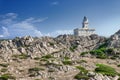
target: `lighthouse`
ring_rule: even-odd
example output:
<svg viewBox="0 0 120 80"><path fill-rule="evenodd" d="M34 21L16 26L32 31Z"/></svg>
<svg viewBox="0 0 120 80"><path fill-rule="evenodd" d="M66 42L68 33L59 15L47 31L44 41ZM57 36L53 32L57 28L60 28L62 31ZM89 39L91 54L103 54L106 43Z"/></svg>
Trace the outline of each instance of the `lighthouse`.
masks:
<svg viewBox="0 0 120 80"><path fill-rule="evenodd" d="M95 34L95 29L93 29L89 28L89 22L87 17L85 16L84 16L82 24L82 28L78 28L74 29L74 35L77 36L89 36L93 34Z"/></svg>

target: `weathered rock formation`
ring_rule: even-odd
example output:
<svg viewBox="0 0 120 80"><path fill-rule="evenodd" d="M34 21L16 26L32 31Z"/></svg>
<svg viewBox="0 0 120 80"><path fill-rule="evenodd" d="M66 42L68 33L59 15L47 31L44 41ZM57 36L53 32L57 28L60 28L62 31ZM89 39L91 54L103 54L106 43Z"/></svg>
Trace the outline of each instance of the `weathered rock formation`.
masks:
<svg viewBox="0 0 120 80"><path fill-rule="evenodd" d="M0 41L0 60L1 62L0 67L1 73L0 71L1 78L3 74L7 74L7 76L9 72L12 76L15 76L15 78L12 77L13 80L77 80L73 78L76 75L80 72L76 67L76 66L80 65L90 71L88 74L94 76L89 79L90 80L118 80L119 76L115 75L117 76L114 77L103 75L99 73L91 73L96 67L96 63L101 63L110 64L105 60L100 60L93 57L81 57L80 54L82 52L87 52L92 50L98 48L101 44L108 43L107 47L120 48L120 37L119 33L120 33L119 31L116 33L107 40L105 37L99 36L94 34L94 35L84 37L84 36L63 35L61 35L55 38L49 37L39 37L41 38L36 37L26 36L21 38L17 37L14 39L10 40L6 40ZM119 61L113 61L116 63L111 65L114 66L120 63ZM119 71L120 71L117 67L116 69ZM6 63L8 65L5 67ZM5 69L2 68L6 67L5 68Z"/></svg>
<svg viewBox="0 0 120 80"><path fill-rule="evenodd" d="M35 56L40 56L48 54L60 52L61 55L67 55L65 54L71 55L72 50L76 49L75 50L75 53L73 54L78 53L91 50L95 48L97 46L105 41L105 38L103 37L101 37L97 35L93 35L86 37L81 37L83 36L79 37L70 35L62 35L55 38L48 37L34 38L29 36L21 37L23 38L16 37L16 38L12 40L2 41L0 43L0 56L6 59L8 59L14 54L27 54L32 58L37 57ZM60 56L59 54L58 56ZM63 51L64 50L66 51Z"/></svg>

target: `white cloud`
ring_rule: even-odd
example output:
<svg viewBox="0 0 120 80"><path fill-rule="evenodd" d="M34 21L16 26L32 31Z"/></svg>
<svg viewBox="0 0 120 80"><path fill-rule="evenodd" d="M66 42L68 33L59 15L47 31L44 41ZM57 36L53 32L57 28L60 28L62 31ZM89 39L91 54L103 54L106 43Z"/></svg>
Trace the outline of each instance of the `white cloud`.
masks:
<svg viewBox="0 0 120 80"><path fill-rule="evenodd" d="M73 30L56 30L56 31L49 33L45 34L45 36L54 36L55 37L59 35L69 34L73 34Z"/></svg>
<svg viewBox="0 0 120 80"><path fill-rule="evenodd" d="M4 25L9 25L14 22L12 21L15 20L17 18L17 14L13 13L8 13L4 15L0 15L0 25L4 26L2 25L6 26Z"/></svg>
<svg viewBox="0 0 120 80"><path fill-rule="evenodd" d="M52 1L51 5L58 5L60 3L57 1L53 2Z"/></svg>
<svg viewBox="0 0 120 80"><path fill-rule="evenodd" d="M23 22L31 23L35 23L42 22L48 19L48 17L47 17L40 19L36 19L32 17L29 18L24 20Z"/></svg>
<svg viewBox="0 0 120 80"><path fill-rule="evenodd" d="M0 15L0 18L6 19L7 18L13 19L17 18L18 15L15 13L8 13L4 15Z"/></svg>
<svg viewBox="0 0 120 80"><path fill-rule="evenodd" d="M21 21L17 21L18 17L17 18L17 14L13 13L7 13L9 14L1 15L0 18L0 26L5 26L3 27L2 28L3 32L4 33L0 35L0 37L10 37L23 36L28 35L35 36L39 37L43 35L42 34L37 28L35 25L35 23L39 23L44 21L49 18L47 17L40 19L41 18L38 19L31 17Z"/></svg>
<svg viewBox="0 0 120 80"><path fill-rule="evenodd" d="M0 37L5 37L9 36L9 33L7 28L6 27L2 27L2 31L3 33L4 34L0 35Z"/></svg>
<svg viewBox="0 0 120 80"><path fill-rule="evenodd" d="M23 36L28 35L35 36L39 37L42 36L42 33L38 30L37 29L32 23L25 22L23 21L24 22L18 23L11 25L11 27L9 27L10 32L13 33L11 32L18 33L17 36ZM10 34L13 35L15 34Z"/></svg>
<svg viewBox="0 0 120 80"><path fill-rule="evenodd" d="M1 35L0 34L0 38L3 38L5 36Z"/></svg>
<svg viewBox="0 0 120 80"><path fill-rule="evenodd" d="M10 17L9 18L13 19L17 18L18 15L15 13L8 13L4 16L6 17Z"/></svg>
<svg viewBox="0 0 120 80"><path fill-rule="evenodd" d="M0 36L1 37L6 38L10 37L11 38L18 36L25 36L27 35L39 37L44 36L51 36L55 37L59 35L67 34L71 34L74 32L71 30L58 30L48 33L41 33L41 31L37 29L38 28L34 25L37 23L43 22L44 21L48 19L48 17L43 18L41 19L39 18L37 19L33 17L28 18L21 21L16 20L18 19L17 14L13 13L8 13L8 14L0 16L0 26L4 26L2 28L2 32L3 32Z"/></svg>

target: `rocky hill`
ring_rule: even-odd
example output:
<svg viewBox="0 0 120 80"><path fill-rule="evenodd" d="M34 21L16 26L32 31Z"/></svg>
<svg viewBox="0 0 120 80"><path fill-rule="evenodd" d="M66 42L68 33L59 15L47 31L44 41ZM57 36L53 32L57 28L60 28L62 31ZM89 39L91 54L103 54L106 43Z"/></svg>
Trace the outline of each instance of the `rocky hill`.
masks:
<svg viewBox="0 0 120 80"><path fill-rule="evenodd" d="M0 80L119 80L120 72L120 31L119 31L113 35L109 38L104 38L106 37L96 35L96 34L89 36L85 37L81 36L65 35L61 35L55 38L49 37L39 37L41 38L36 37L26 36L21 38L17 37L15 39L9 40L1 40L0 43L0 76Z"/></svg>

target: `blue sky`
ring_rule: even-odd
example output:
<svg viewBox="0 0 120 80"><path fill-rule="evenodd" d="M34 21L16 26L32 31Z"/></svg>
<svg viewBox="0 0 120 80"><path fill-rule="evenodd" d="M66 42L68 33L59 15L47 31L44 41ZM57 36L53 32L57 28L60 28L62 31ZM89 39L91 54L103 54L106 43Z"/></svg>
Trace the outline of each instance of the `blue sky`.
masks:
<svg viewBox="0 0 120 80"><path fill-rule="evenodd" d="M82 27L82 20L84 16L87 16L89 20L89 26L90 28L94 28L96 29L96 33L103 36L109 36L113 34L120 29L120 0L0 0L0 38L12 38L16 36L23 36L27 35L36 36L56 36L62 34L72 34L73 29Z"/></svg>

